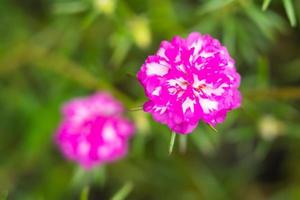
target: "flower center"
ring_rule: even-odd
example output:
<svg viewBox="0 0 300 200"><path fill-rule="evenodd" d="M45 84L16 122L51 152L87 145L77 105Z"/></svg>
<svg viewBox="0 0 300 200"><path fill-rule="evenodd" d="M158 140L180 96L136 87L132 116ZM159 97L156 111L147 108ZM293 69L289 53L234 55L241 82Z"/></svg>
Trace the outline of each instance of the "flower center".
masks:
<svg viewBox="0 0 300 200"><path fill-rule="evenodd" d="M202 92L203 94L203 90L207 87L206 86L205 84L202 84L197 87L193 89L196 90L198 92Z"/></svg>
<svg viewBox="0 0 300 200"><path fill-rule="evenodd" d="M198 94L201 93L203 95L208 86L206 85L204 80L202 80L200 81L197 76L195 76L191 79L185 79L181 77L179 78L169 80L168 83L169 89L168 89L170 94L173 95L177 95L177 98L180 98L183 94L187 92L189 93L192 98L192 96L196 97L200 95Z"/></svg>

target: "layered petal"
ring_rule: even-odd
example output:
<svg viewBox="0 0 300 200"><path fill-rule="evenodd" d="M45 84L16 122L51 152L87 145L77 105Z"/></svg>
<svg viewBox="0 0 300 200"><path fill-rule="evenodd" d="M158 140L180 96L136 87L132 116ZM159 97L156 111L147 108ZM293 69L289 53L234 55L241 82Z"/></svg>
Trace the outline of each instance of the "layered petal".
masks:
<svg viewBox="0 0 300 200"><path fill-rule="evenodd" d="M122 104L107 93L97 93L88 97L75 99L68 102L63 106L63 112L64 118L60 125L56 135L56 142L59 146L63 154L69 159L77 162L86 169L90 169L92 167L119 159L126 155L128 141L134 132L134 126L129 120L122 116L123 108Z"/></svg>
<svg viewBox="0 0 300 200"><path fill-rule="evenodd" d="M233 60L225 47L221 45L219 41L208 35L201 35L200 33L194 32L189 35L186 39L176 36L170 41L163 41L157 53L148 57L137 74L137 77L144 89L145 93L149 100L144 104L144 111L151 113L155 120L161 123L166 124L174 131L178 133L185 134L192 132L200 120L214 126L224 121L227 112L240 106L241 96L238 90L240 82L240 76L236 71Z"/></svg>

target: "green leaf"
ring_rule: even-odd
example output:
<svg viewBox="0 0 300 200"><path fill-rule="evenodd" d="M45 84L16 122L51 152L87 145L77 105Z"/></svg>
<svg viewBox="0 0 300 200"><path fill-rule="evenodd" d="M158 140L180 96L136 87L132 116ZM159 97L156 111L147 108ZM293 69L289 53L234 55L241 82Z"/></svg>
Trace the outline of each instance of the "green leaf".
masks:
<svg viewBox="0 0 300 200"><path fill-rule="evenodd" d="M200 8L197 12L199 15L203 15L211 12L215 12L216 11L224 8L228 6L230 6L231 3L234 3L234 0L221 0L223 1L217 0L212 0L214 1L209 1L200 7Z"/></svg>
<svg viewBox="0 0 300 200"><path fill-rule="evenodd" d="M288 17L291 25L293 27L297 26L296 25L296 17L293 5L291 0L283 0L283 3Z"/></svg>
<svg viewBox="0 0 300 200"><path fill-rule="evenodd" d="M87 10L88 9L88 5L84 2L78 1L74 1L70 2L58 2L53 5L52 12L56 14L75 14L83 12Z"/></svg>
<svg viewBox="0 0 300 200"><path fill-rule="evenodd" d="M129 194L132 190L133 188L133 184L130 182L127 183L113 196L111 200L125 200L125 199Z"/></svg>
<svg viewBox="0 0 300 200"><path fill-rule="evenodd" d="M218 132L216 128L209 124L207 124L210 129L216 133Z"/></svg>
<svg viewBox="0 0 300 200"><path fill-rule="evenodd" d="M249 18L253 22L266 38L267 38L271 41L274 41L275 37L274 36L274 31L273 24L269 21L271 20L266 13L263 13L257 6L253 4L250 4L246 7L244 7L245 12Z"/></svg>
<svg viewBox="0 0 300 200"><path fill-rule="evenodd" d="M262 9L263 11L267 10L267 9L269 6L271 2L271 0L264 0L262 5Z"/></svg>
<svg viewBox="0 0 300 200"><path fill-rule="evenodd" d="M235 21L234 17L230 17L232 16L225 18L223 21L223 36L222 40L227 48L231 54L231 55L235 55L236 51L236 24L239 22Z"/></svg>

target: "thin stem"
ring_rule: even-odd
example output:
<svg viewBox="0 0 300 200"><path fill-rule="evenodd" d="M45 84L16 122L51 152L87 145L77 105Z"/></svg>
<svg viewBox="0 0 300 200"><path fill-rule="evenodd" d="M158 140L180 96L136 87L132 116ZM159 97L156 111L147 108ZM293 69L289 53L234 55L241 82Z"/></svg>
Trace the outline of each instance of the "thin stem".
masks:
<svg viewBox="0 0 300 200"><path fill-rule="evenodd" d="M279 99L300 99L300 87L286 87L282 88L276 88L264 89L258 90L260 89L248 91L243 92L243 96L253 100L260 100Z"/></svg>
<svg viewBox="0 0 300 200"><path fill-rule="evenodd" d="M171 136L170 144L169 149L169 155L171 155L171 153L172 153L175 142L176 137L176 133L172 131Z"/></svg>
<svg viewBox="0 0 300 200"><path fill-rule="evenodd" d="M36 67L43 69L50 70L58 74L77 82L83 86L90 89L98 89L110 91L114 96L122 100L127 107L131 107L134 103L132 99L125 94L109 83L96 77L92 74L80 66L79 64L68 58L54 53L49 53L49 49L42 47L36 45L31 42L26 42L25 44L19 45L14 49L9 52L6 56L2 57L0 64L0 75L16 70L19 67L23 66L23 63L29 63Z"/></svg>
<svg viewBox="0 0 300 200"><path fill-rule="evenodd" d="M89 188L88 186L85 186L82 190L80 198L80 200L88 200Z"/></svg>

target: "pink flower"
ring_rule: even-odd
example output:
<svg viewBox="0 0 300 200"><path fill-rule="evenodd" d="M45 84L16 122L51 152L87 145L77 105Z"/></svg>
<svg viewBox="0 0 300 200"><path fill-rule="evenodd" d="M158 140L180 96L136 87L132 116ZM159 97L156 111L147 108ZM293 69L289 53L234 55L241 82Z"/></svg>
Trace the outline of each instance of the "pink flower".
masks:
<svg viewBox="0 0 300 200"><path fill-rule="evenodd" d="M151 113L154 119L160 123L167 124L172 131L183 134L191 133L196 127L200 119L213 126L224 121L227 112L240 106L241 96L238 90L240 82L240 76L236 71L233 60L225 47L221 45L219 41L208 35L202 35L194 31L185 39L178 36L174 37L171 42L165 41L162 42L159 49L156 54L148 57L136 76L144 88L146 95L149 99L143 106L144 111Z"/></svg>
<svg viewBox="0 0 300 200"><path fill-rule="evenodd" d="M132 136L134 129L133 124L123 117L122 118L123 107L120 103L107 93L97 93L91 96L83 98L78 98L66 103L63 107L62 111L64 118L56 134L56 141L64 155L69 159L77 162L86 169L88 169L94 166L119 159L126 155L128 139Z"/></svg>

